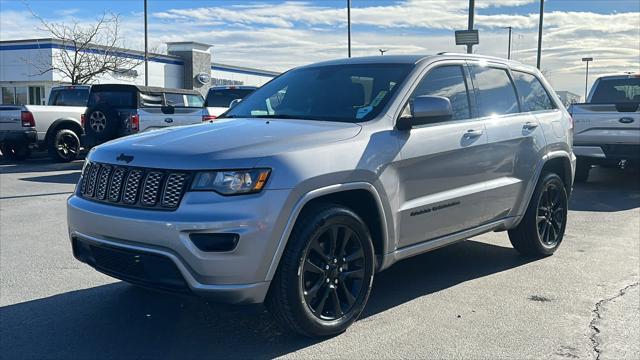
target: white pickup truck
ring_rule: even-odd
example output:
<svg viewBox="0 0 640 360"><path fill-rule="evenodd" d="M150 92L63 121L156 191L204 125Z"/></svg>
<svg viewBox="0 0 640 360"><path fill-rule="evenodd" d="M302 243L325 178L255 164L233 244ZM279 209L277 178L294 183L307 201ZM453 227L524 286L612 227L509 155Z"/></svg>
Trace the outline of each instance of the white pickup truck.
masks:
<svg viewBox="0 0 640 360"><path fill-rule="evenodd" d="M585 104L572 104L568 109L575 123L574 134L574 152L577 157L577 165L575 177L576 182L586 182L592 165L609 166L619 166L638 165L640 157L640 74L627 74L621 75L600 77L595 82Z"/></svg>
<svg viewBox="0 0 640 360"><path fill-rule="evenodd" d="M47 149L51 157L58 161L71 161L77 158L81 148L80 138L83 133L81 118L86 110L86 105L89 93L89 86L62 86L53 88L50 93L48 105L0 105L0 149L5 157L17 160L22 160L28 157L33 148Z"/></svg>

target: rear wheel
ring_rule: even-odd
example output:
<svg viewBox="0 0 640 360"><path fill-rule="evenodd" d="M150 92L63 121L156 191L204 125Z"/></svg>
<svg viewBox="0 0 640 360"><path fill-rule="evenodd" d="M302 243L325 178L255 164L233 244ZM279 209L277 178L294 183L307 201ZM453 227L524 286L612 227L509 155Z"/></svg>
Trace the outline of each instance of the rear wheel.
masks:
<svg viewBox="0 0 640 360"><path fill-rule="evenodd" d="M31 150L26 143L5 143L0 146L0 150L5 158L11 160L23 161L28 158L31 154Z"/></svg>
<svg viewBox="0 0 640 360"><path fill-rule="evenodd" d="M370 294L374 271L374 253L370 235L366 226L359 216L352 211L339 205L324 205L305 212L295 226L268 295L266 305L282 326L306 336L315 337L331 336L343 332L356 320L364 308Z"/></svg>
<svg viewBox="0 0 640 360"><path fill-rule="evenodd" d="M517 251L528 256L547 256L552 254L556 251L563 239L567 218L568 200L565 186L561 178L556 173L545 173L537 185L524 217L519 225L514 229L509 231L509 237L512 244Z"/></svg>
<svg viewBox="0 0 640 360"><path fill-rule="evenodd" d="M592 165L587 161L583 159L578 159L576 163L575 180L576 183L583 183L587 182Z"/></svg>
<svg viewBox="0 0 640 360"><path fill-rule="evenodd" d="M50 157L60 162L69 162L75 160L79 155L81 147L78 135L73 131L69 129L59 129L55 134L48 142L48 152Z"/></svg>

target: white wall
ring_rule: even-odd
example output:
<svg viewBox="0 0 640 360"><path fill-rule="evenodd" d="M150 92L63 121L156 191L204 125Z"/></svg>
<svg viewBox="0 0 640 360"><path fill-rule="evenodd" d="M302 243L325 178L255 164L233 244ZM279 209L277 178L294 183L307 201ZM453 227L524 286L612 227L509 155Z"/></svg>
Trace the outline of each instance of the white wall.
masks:
<svg viewBox="0 0 640 360"><path fill-rule="evenodd" d="M51 49L29 49L27 50L6 50L0 51L0 81L3 82L15 81L19 82L28 81L51 81L53 76L52 71L44 74L39 74L40 69L48 69L51 65Z"/></svg>

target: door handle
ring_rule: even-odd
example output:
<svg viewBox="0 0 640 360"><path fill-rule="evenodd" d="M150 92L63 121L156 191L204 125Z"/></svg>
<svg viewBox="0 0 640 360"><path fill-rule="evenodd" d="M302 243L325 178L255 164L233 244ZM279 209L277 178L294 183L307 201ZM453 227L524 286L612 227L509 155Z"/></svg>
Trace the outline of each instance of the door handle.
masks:
<svg viewBox="0 0 640 360"><path fill-rule="evenodd" d="M526 122L523 126L524 129L527 130L533 130L538 127L538 124L533 122Z"/></svg>
<svg viewBox="0 0 640 360"><path fill-rule="evenodd" d="M483 130L478 130L470 129L463 135L467 138L475 138L479 137L483 134Z"/></svg>

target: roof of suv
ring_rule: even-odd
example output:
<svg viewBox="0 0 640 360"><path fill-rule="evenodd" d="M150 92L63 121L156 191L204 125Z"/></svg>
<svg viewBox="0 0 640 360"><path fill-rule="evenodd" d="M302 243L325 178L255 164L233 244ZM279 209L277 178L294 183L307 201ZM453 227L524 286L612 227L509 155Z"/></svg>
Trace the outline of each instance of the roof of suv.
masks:
<svg viewBox="0 0 640 360"><path fill-rule="evenodd" d="M415 64L430 59L457 59L480 60L493 61L519 68L526 68L534 71L535 67L520 63L515 61L502 58L482 55L443 52L436 55L390 55L378 56L356 57L331 60L303 66L301 68L330 65L357 64Z"/></svg>

